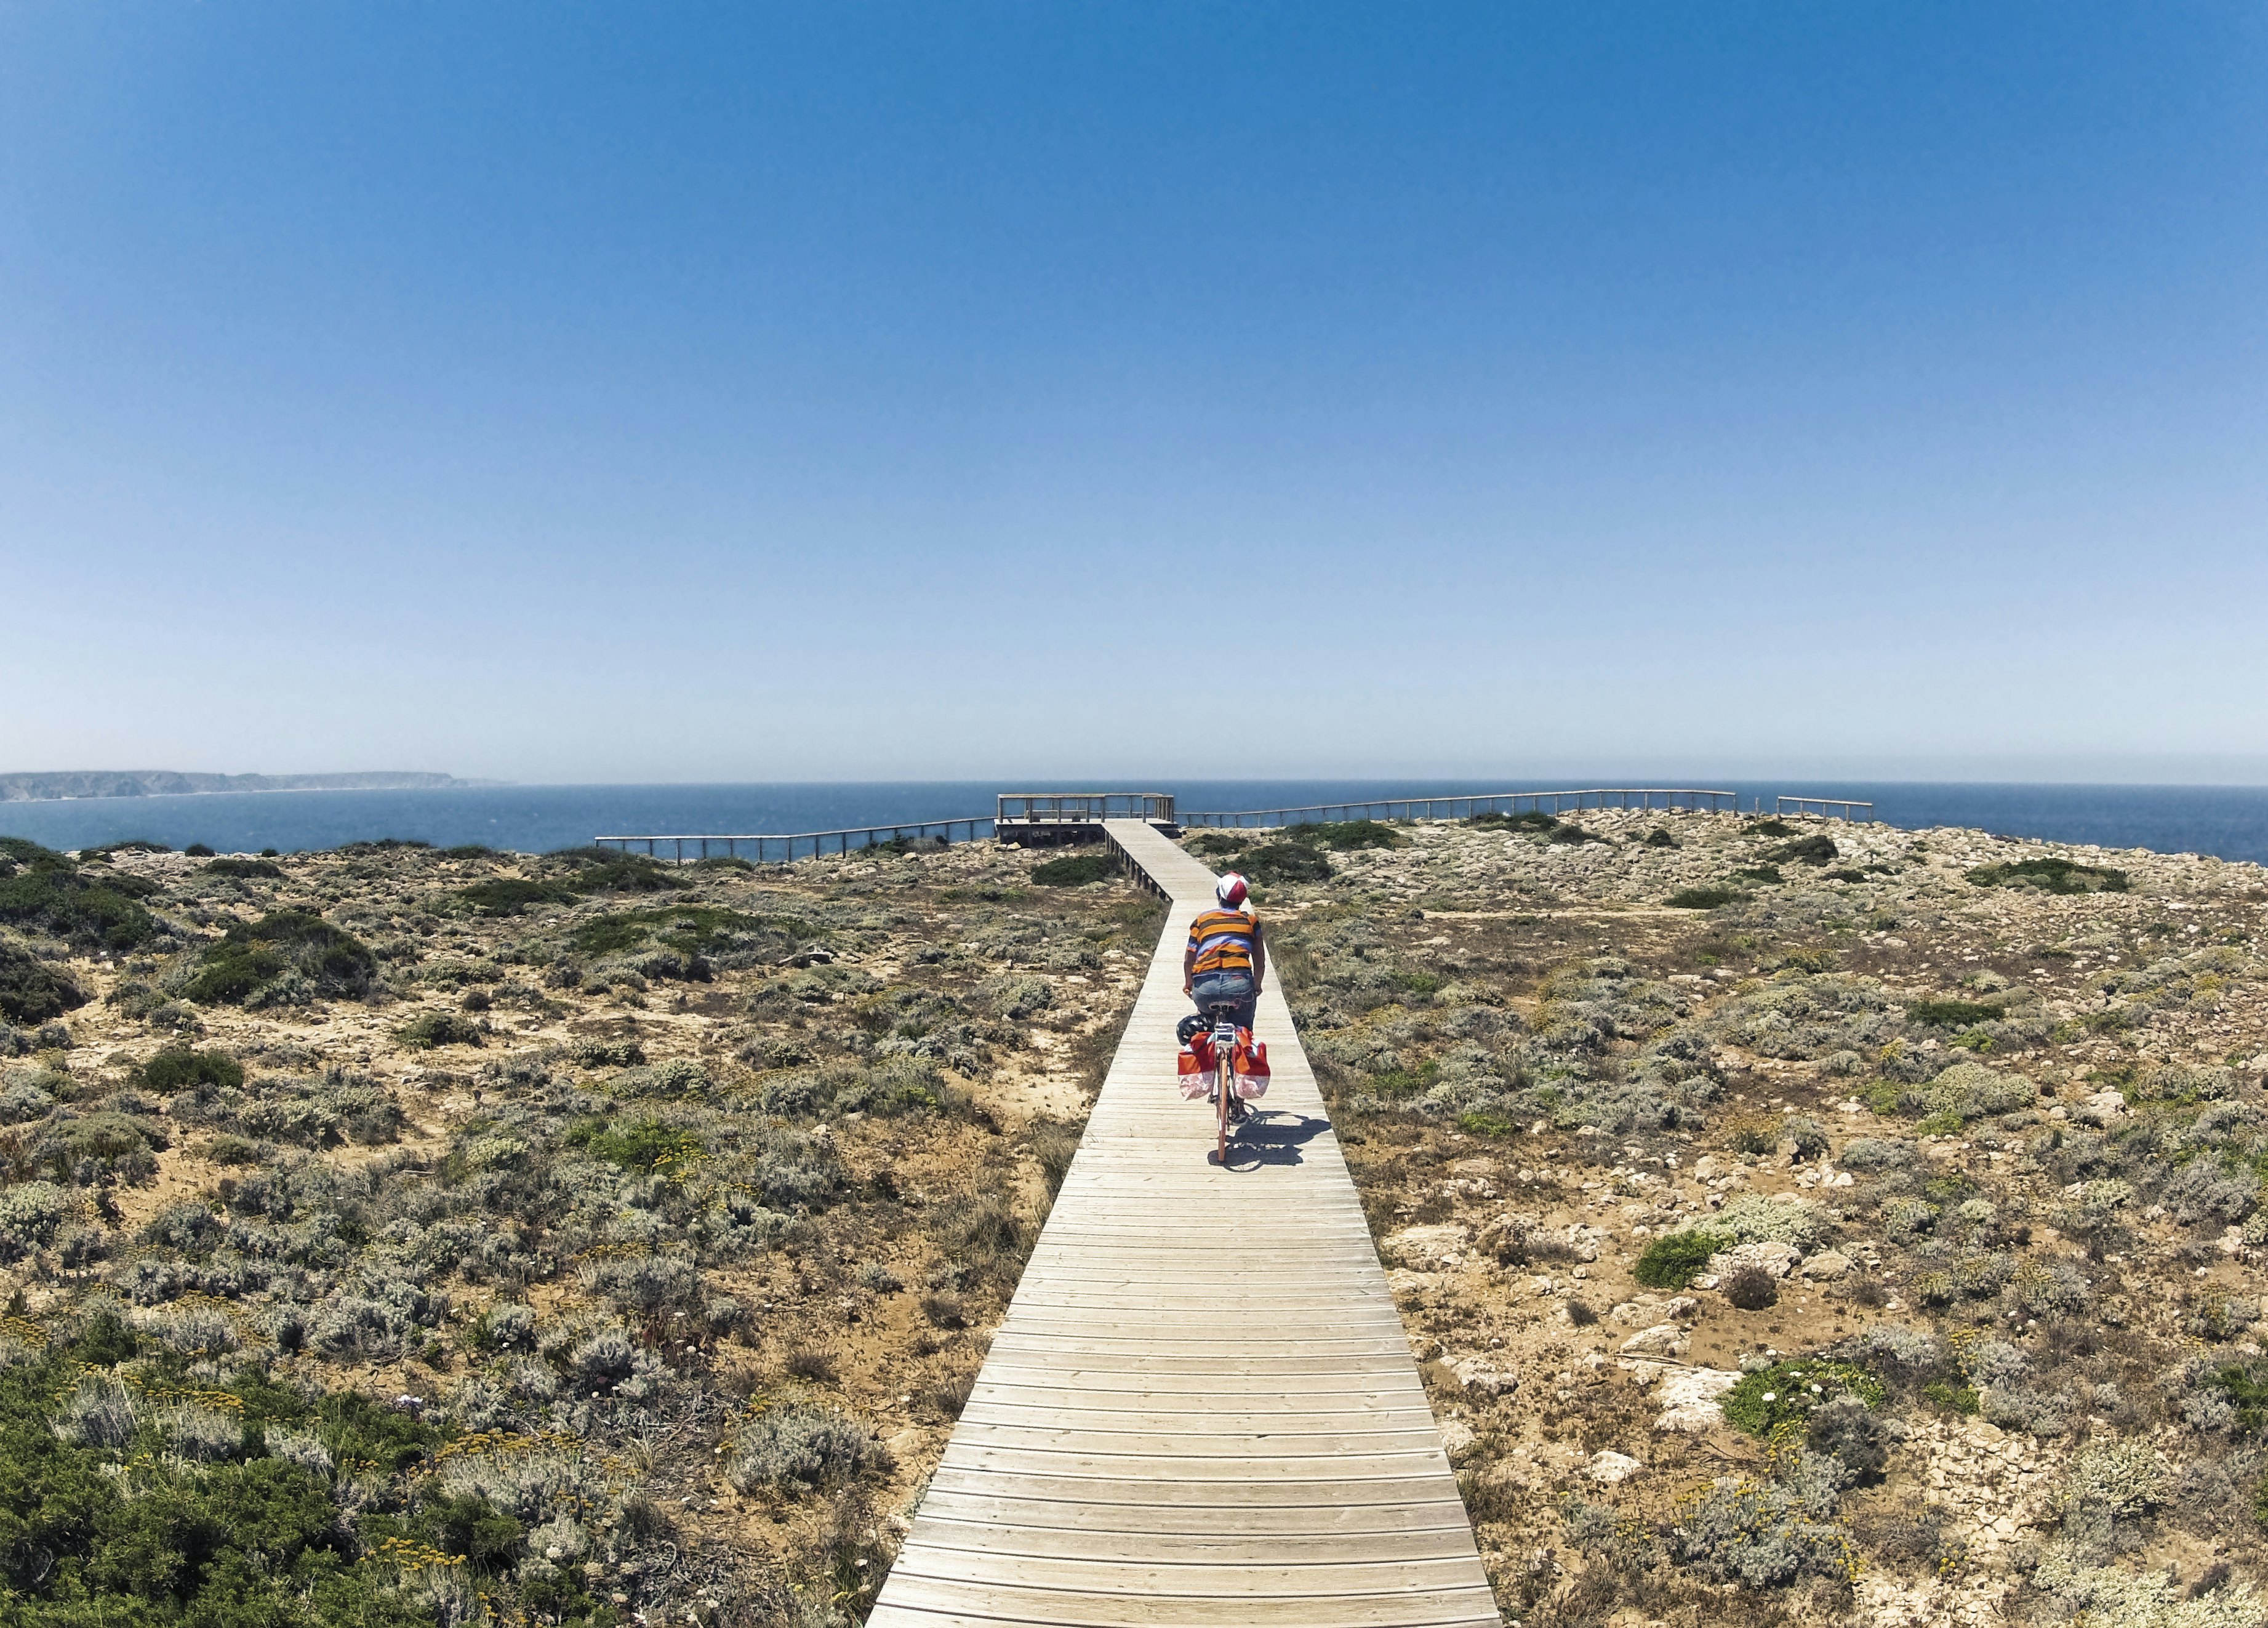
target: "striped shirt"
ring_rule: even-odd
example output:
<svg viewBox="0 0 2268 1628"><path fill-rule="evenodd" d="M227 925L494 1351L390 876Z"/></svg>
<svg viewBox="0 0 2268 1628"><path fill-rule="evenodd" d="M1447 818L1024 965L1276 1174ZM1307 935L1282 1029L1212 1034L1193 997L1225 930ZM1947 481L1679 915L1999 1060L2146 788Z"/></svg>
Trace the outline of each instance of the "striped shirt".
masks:
<svg viewBox="0 0 2268 1628"><path fill-rule="evenodd" d="M1259 931L1257 917L1238 910L1214 909L1202 913L1192 922L1188 947L1197 956L1191 969L1197 975L1219 971L1250 971L1254 964L1254 941Z"/></svg>

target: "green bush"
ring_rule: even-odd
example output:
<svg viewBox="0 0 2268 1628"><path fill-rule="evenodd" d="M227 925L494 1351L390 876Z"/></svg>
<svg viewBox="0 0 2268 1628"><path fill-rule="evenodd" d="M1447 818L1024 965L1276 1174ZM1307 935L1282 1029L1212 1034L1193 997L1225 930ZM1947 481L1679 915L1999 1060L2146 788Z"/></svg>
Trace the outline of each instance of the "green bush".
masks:
<svg viewBox="0 0 2268 1628"><path fill-rule="evenodd" d="M1907 1016L1912 1022L1954 1028L1963 1028L1998 1019L2004 1015L2005 1008L2001 1006L1954 999L1916 1001L1907 1007Z"/></svg>
<svg viewBox="0 0 2268 1628"><path fill-rule="evenodd" d="M241 1088L246 1074L241 1064L217 1050L199 1051L179 1046L162 1049L137 1071L136 1081L142 1087L166 1095L193 1086L208 1086L223 1089Z"/></svg>
<svg viewBox="0 0 2268 1628"><path fill-rule="evenodd" d="M568 901L576 895L569 889L556 883L518 878L496 878L477 882L458 890L454 897L475 915L494 917L514 917L532 905Z"/></svg>
<svg viewBox="0 0 2268 1628"><path fill-rule="evenodd" d="M473 1019L456 1012L443 1010L423 1012L394 1031L397 1042L410 1050L426 1050L453 1043L482 1048L485 1043L485 1034Z"/></svg>
<svg viewBox="0 0 2268 1628"><path fill-rule="evenodd" d="M1644 840L1644 846L1659 849L1676 849L1681 846L1666 829L1657 827L1649 832Z"/></svg>
<svg viewBox="0 0 2268 1628"><path fill-rule="evenodd" d="M85 1004L87 998L65 969L42 959L25 945L0 937L0 1017L11 1022L33 1025L47 1023Z"/></svg>
<svg viewBox="0 0 2268 1628"><path fill-rule="evenodd" d="M1742 836L1792 836L1796 834L1793 829L1777 817L1764 817L1742 828Z"/></svg>
<svg viewBox="0 0 2268 1628"><path fill-rule="evenodd" d="M1753 1436L1769 1438L1782 1425L1806 1424L1813 1411L1847 1396L1871 1408L1880 1403L1886 1393L1882 1382L1857 1364L1818 1359L1799 1359L1781 1361L1746 1374L1724 1396L1720 1407L1728 1424Z"/></svg>
<svg viewBox="0 0 2268 1628"><path fill-rule="evenodd" d="M180 992L200 1005L301 1004L314 998L363 998L368 994L376 973L376 956L358 939L309 911L287 910L271 912L253 924L232 923L222 939L201 952L199 970Z"/></svg>
<svg viewBox="0 0 2268 1628"><path fill-rule="evenodd" d="M1698 887L1681 889L1664 902L1669 908L1701 910L1712 910L1733 902L1744 896L1734 889L1719 887Z"/></svg>
<svg viewBox="0 0 2268 1628"><path fill-rule="evenodd" d="M1734 1246L1729 1234L1700 1229L1668 1233L1652 1240L1634 1267L1633 1275L1637 1282L1646 1287L1683 1289L1690 1285L1713 1255Z"/></svg>
<svg viewBox="0 0 2268 1628"><path fill-rule="evenodd" d="M1513 814L1491 811L1473 815L1465 823L1481 829L1513 829L1541 832L1552 830L1558 823L1555 816L1531 808Z"/></svg>
<svg viewBox="0 0 2268 1628"><path fill-rule="evenodd" d="M2058 895L2101 892L2127 892L2130 877L2124 870L2088 866L2060 858L2046 858L1976 867L1966 873L1967 880L1980 887L2029 887Z"/></svg>
<svg viewBox="0 0 2268 1628"><path fill-rule="evenodd" d="M136 1184L153 1178L157 1170L155 1153L170 1145L164 1128L154 1120L112 1109L82 1115L68 1112L53 1123L31 1152L35 1167L51 1173L56 1182L94 1187L114 1179Z"/></svg>
<svg viewBox="0 0 2268 1628"><path fill-rule="evenodd" d="M1604 843L1607 839L1572 823L1560 822L1550 830L1547 840L1549 843L1556 845L1579 845L1594 843Z"/></svg>
<svg viewBox="0 0 2268 1628"><path fill-rule="evenodd" d="M271 859L254 858L219 857L210 860L202 868L206 873L235 878L281 878L284 874L282 868Z"/></svg>
<svg viewBox="0 0 2268 1628"><path fill-rule="evenodd" d="M1314 882L1327 880L1333 873L1329 863L1318 850L1292 842L1277 842L1249 851L1231 866L1254 883L1286 882Z"/></svg>
<svg viewBox="0 0 2268 1628"><path fill-rule="evenodd" d="M582 1121L569 1129L565 1138L569 1145L581 1147L592 1156L627 1171L643 1174L691 1162L701 1157L704 1150L699 1136L651 1117L635 1122L612 1123L597 1118Z"/></svg>
<svg viewBox="0 0 2268 1628"><path fill-rule="evenodd" d="M1080 854L1047 861L1035 866L1031 873L1031 880L1039 885L1059 888L1079 886L1108 880L1113 873L1114 867L1108 857L1101 854Z"/></svg>
<svg viewBox="0 0 2268 1628"><path fill-rule="evenodd" d="M687 884L658 858L597 847L564 851L548 857L553 860L574 863L579 866L567 880L565 885L576 893L645 893L679 889Z"/></svg>
<svg viewBox="0 0 2268 1628"><path fill-rule="evenodd" d="M1367 819L1350 821L1321 821L1292 825L1283 829L1282 837L1307 846L1344 851L1369 849L1395 849L1409 846L1410 838L1389 825Z"/></svg>
<svg viewBox="0 0 2268 1628"><path fill-rule="evenodd" d="M215 857L215 851L210 845L202 843L192 843L181 851L186 857L208 858Z"/></svg>
<svg viewBox="0 0 2268 1628"><path fill-rule="evenodd" d="M20 838L0 838L0 921L47 932L81 947L123 951L142 944L156 933L158 923L138 901L157 890L155 885L139 878L109 872L91 876L68 857Z"/></svg>

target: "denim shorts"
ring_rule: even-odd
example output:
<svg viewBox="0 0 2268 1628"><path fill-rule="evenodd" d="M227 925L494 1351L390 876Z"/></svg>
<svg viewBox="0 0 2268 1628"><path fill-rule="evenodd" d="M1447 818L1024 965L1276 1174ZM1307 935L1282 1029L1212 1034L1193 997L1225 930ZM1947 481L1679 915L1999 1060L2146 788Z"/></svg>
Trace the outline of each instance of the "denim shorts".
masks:
<svg viewBox="0 0 2268 1628"><path fill-rule="evenodd" d="M1200 1013L1205 1013L1211 1004L1224 1001L1233 1002L1236 1009L1233 1020L1240 1027L1251 1028L1256 1005L1256 993L1251 974L1242 971L1216 971L1198 975L1193 981L1192 998Z"/></svg>

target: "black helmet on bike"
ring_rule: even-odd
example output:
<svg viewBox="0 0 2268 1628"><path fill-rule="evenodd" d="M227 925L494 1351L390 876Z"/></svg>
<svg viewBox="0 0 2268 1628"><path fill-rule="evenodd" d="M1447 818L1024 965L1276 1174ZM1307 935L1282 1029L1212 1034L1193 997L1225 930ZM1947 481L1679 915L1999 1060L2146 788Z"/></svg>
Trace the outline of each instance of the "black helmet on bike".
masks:
<svg viewBox="0 0 2268 1628"><path fill-rule="evenodd" d="M1176 1029L1177 1042L1183 1046L1189 1045L1195 1036L1208 1027L1204 1018L1194 1013L1182 1018Z"/></svg>

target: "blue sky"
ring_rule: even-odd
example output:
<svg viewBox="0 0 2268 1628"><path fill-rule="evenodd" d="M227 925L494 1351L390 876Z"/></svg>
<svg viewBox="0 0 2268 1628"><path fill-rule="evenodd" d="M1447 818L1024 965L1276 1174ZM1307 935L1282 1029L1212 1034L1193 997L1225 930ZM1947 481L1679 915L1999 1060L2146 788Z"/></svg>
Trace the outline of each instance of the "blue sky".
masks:
<svg viewBox="0 0 2268 1628"><path fill-rule="evenodd" d="M2268 780L2268 11L2232 5L1061 5L0 4L0 768L427 769L530 780L1543 772L1553 769Z"/></svg>

